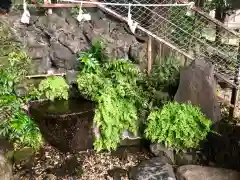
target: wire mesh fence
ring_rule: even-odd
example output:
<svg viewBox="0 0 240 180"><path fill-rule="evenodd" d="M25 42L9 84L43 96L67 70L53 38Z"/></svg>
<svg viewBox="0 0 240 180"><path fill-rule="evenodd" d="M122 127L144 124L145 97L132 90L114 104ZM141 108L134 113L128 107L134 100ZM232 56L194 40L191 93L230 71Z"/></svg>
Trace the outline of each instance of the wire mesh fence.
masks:
<svg viewBox="0 0 240 180"><path fill-rule="evenodd" d="M129 9L129 3L132 4L131 9L132 20L138 23L138 25L148 31L152 35L162 40L164 40L165 44L170 44L174 47L182 52L189 57L195 58L202 57L212 62L215 66L216 71L221 74L226 76L226 79L233 80L237 69L240 65L239 51L239 34L233 32L224 27L221 23L217 23L207 16L189 7L189 5L179 6L183 0L88 0L92 2L108 3L105 6L123 17L128 17ZM71 1L79 4L80 0L58 0L70 4ZM137 6L133 4L156 4L149 6ZM166 6L155 6L160 4ZM175 3L178 5L172 5ZM118 5L123 4L125 5Z"/></svg>
<svg viewBox="0 0 240 180"><path fill-rule="evenodd" d="M155 6L151 7L147 6L143 7L133 6L131 8L132 19L137 22L140 26L175 46L182 51L195 58L202 57L206 58L214 64L217 72L223 74L229 79L233 79L234 74L238 65L237 61L238 57L239 38L238 34L234 33L223 26L216 23L209 18L202 14L188 8L188 6ZM118 3L147 4L145 3L154 4L170 4L175 3L175 0L103 0L101 2L114 3ZM108 8L123 16L127 17L129 8L128 6L119 6L107 5Z"/></svg>

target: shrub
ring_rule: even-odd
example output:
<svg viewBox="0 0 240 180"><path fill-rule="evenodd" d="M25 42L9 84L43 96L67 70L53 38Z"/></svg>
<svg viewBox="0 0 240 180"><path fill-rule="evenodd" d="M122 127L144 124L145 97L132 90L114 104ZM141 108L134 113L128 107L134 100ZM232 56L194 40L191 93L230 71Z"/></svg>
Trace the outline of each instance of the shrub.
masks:
<svg viewBox="0 0 240 180"><path fill-rule="evenodd" d="M174 102L170 102L161 109L155 110L150 113L146 126L145 133L146 137L152 141L160 143L164 143L166 147L172 148L176 150L186 150L190 148L198 148L200 141L205 139L210 130L211 125L211 121L206 118L202 113L198 107L195 107L190 104L181 104Z"/></svg>
<svg viewBox="0 0 240 180"><path fill-rule="evenodd" d="M0 81L0 96L8 95L12 95L14 90L13 88L14 86L14 78L13 78L10 76L9 76L7 72L1 69L0 70L0 78L1 76Z"/></svg>
<svg viewBox="0 0 240 180"><path fill-rule="evenodd" d="M13 94L14 89L14 85L18 83L24 79L27 72L28 67L30 60L28 56L24 53L20 51L15 51L17 52L11 52L8 56L7 62L5 65L1 66L0 67L0 95L9 95Z"/></svg>
<svg viewBox="0 0 240 180"><path fill-rule="evenodd" d="M105 61L100 54L99 50L103 50L105 48L94 47L93 50L86 52L83 56L79 56L79 60L81 64L80 71L77 80L78 88L83 96L97 103L97 107L94 118L94 122L100 130L101 137L95 139L94 146L95 150L99 151L105 149L109 150L116 149L119 142L120 142L123 131L128 130L136 134L138 127L138 121L140 109L144 108L148 100L144 91L138 83L142 76L139 69L133 65L129 60L119 60Z"/></svg>
<svg viewBox="0 0 240 180"><path fill-rule="evenodd" d="M28 57L26 53L19 50L20 51L13 52L8 55L8 67L7 69L9 77L11 74L12 76L13 77L15 82L18 82L25 78L26 74L27 74L30 62L30 58Z"/></svg>
<svg viewBox="0 0 240 180"><path fill-rule="evenodd" d="M91 47L88 51L84 52L77 53L77 56L80 63L80 69L83 68L92 68L99 64L100 63L108 60L108 57L105 51L105 45L104 41L100 40L94 40L92 43Z"/></svg>
<svg viewBox="0 0 240 180"><path fill-rule="evenodd" d="M141 90L134 81L134 78L131 79L131 75L126 71L124 73L114 65L110 65L110 62L102 66L103 68L98 73L88 72L80 72L77 80L79 91L80 89L81 94L97 103L97 109L94 117L94 121L99 128L100 128L101 138L95 140L94 146L97 151L105 149L110 150L116 148L121 139L122 132L127 129L136 134L137 130L138 111L140 107L146 104L146 100ZM117 61L113 63L115 64L118 62L123 63L121 60ZM110 67L114 69L109 70Z"/></svg>
<svg viewBox="0 0 240 180"><path fill-rule="evenodd" d="M51 77L49 77L41 81L41 83L39 85L39 92L47 97L47 99L49 99L53 101L55 99L66 99L67 101L68 97L69 85L68 85L63 77L53 76Z"/></svg>
<svg viewBox="0 0 240 180"><path fill-rule="evenodd" d="M14 112L12 116L9 120L5 121L0 124L1 129L0 134L6 137L10 140L14 142L19 146L24 146L31 147L36 150L39 150L40 148L43 144L43 140L39 129L34 122L27 114L20 110L19 110L15 112Z"/></svg>
<svg viewBox="0 0 240 180"><path fill-rule="evenodd" d="M26 54L20 51L16 51L8 54L7 64L7 68L4 66L0 66L0 77L1 75L0 82L0 136L3 136L7 138L19 147L20 146L27 146L31 147L35 149L39 149L43 143L43 139L39 130L32 119L28 117L27 113L25 113L22 107L26 102L26 97L19 97L15 94L14 87L16 84L24 80L26 74L30 59L26 55Z"/></svg>
<svg viewBox="0 0 240 180"><path fill-rule="evenodd" d="M180 77L180 73L179 71L180 65L178 61L175 57L170 56L162 59L161 58L161 63L155 66L154 67L150 76L149 81L150 82L149 86L150 86L157 90L169 93L171 97L174 96L177 90L179 83Z"/></svg>

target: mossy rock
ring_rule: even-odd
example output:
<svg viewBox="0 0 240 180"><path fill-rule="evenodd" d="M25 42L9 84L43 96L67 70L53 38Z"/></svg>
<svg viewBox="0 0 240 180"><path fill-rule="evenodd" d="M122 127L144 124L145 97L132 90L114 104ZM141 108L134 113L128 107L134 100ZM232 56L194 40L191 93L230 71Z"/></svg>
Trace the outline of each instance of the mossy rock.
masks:
<svg viewBox="0 0 240 180"><path fill-rule="evenodd" d="M11 31L9 31L9 28L5 25L6 24L0 21L0 41L5 41L12 37Z"/></svg>
<svg viewBox="0 0 240 180"><path fill-rule="evenodd" d="M23 161L27 161L29 160L34 156L35 152L32 148L24 147L26 148L19 149L21 150L16 150L13 154L13 159L15 163L21 162Z"/></svg>
<svg viewBox="0 0 240 180"><path fill-rule="evenodd" d="M11 29L7 23L0 19L0 42L1 46L0 47L0 51L1 57L6 56L11 52L13 52L19 49L20 49L21 45L17 40L13 33L12 29Z"/></svg>

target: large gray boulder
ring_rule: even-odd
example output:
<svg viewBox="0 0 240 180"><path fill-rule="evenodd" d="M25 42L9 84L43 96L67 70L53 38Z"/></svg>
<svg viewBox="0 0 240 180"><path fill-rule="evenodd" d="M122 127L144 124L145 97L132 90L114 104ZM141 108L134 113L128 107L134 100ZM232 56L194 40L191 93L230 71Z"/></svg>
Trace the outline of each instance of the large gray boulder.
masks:
<svg viewBox="0 0 240 180"><path fill-rule="evenodd" d="M239 138L240 131L240 127L233 124L228 123L219 121L220 122L215 125L214 130L219 134L211 133L210 133L206 141L202 144L201 149L202 154L204 155L206 159L208 164L213 163L220 167L240 171L240 136Z"/></svg>
<svg viewBox="0 0 240 180"><path fill-rule="evenodd" d="M12 168L5 156L2 154L0 154L0 180L10 180L12 176Z"/></svg>
<svg viewBox="0 0 240 180"><path fill-rule="evenodd" d="M165 162L169 163L170 164L175 164L174 151L172 149L166 148L163 144L159 143L154 143L150 145L150 149L153 154L158 157L160 157L165 160Z"/></svg>
<svg viewBox="0 0 240 180"><path fill-rule="evenodd" d="M4 139L0 137L0 180L11 180L12 176L12 166L9 160L8 161L8 156L10 156L10 154L12 151L12 146Z"/></svg>
<svg viewBox="0 0 240 180"><path fill-rule="evenodd" d="M180 83L176 94L174 99L178 102L181 103L190 103L196 106L200 107L201 111L206 115L206 117L212 120L215 122L219 121L221 119L220 106L218 103L216 96L216 81L214 75L214 66L206 61L202 59L196 59L191 65L180 70Z"/></svg>
<svg viewBox="0 0 240 180"><path fill-rule="evenodd" d="M130 175L130 179L133 180L156 180L176 180L175 175L173 171L173 169L171 165L162 161L163 160L159 157L157 157L142 162L131 170Z"/></svg>
<svg viewBox="0 0 240 180"><path fill-rule="evenodd" d="M52 60L52 62L55 66L56 67L60 68L64 68L68 70L75 69L76 67L77 62L76 57L70 50L58 42L57 43L56 41L51 43L50 56Z"/></svg>
<svg viewBox="0 0 240 180"><path fill-rule="evenodd" d="M32 58L32 63L29 74L40 74L47 73L52 68L56 68L57 72L61 70L69 70L76 69L76 59L75 54L78 52L83 52L89 49L92 41L101 39L106 42L106 54L113 58L127 58L131 60L135 63L141 64L144 68L146 65L147 53L146 42L139 42L134 35L127 32L125 28L126 23L120 22L100 10L96 8L90 12L91 16L91 21L88 21L79 23L76 19L69 9L54 9L52 14L47 16L40 11L38 12L34 9L29 9L31 16L31 21L29 25L20 24L21 11L17 11L9 14L7 18L3 16L0 18L0 22L4 21L14 29L14 34L26 49L27 54Z"/></svg>
<svg viewBox="0 0 240 180"><path fill-rule="evenodd" d="M206 167L194 165L185 165L187 166L182 166L178 168L176 176L177 176L178 180L239 180L240 178L240 173L236 171L225 169L220 168Z"/></svg>

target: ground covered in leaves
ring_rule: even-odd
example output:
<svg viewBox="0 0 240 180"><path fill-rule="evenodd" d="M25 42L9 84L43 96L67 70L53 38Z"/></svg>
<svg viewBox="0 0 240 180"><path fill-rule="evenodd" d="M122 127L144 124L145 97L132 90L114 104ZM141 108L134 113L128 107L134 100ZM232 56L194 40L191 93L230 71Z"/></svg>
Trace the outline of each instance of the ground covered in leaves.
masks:
<svg viewBox="0 0 240 180"><path fill-rule="evenodd" d="M128 173L131 168L135 166L141 161L150 158L150 154L147 153L147 151L142 151L135 147L133 148L121 148L116 151L112 153L97 153L93 151L80 152L76 154L62 153L47 144L38 154L32 155L32 157L20 162L16 162L14 166L14 180L44 180L42 179L51 180L56 180L60 179L65 180L99 180L124 179L124 180L128 179Z"/></svg>

